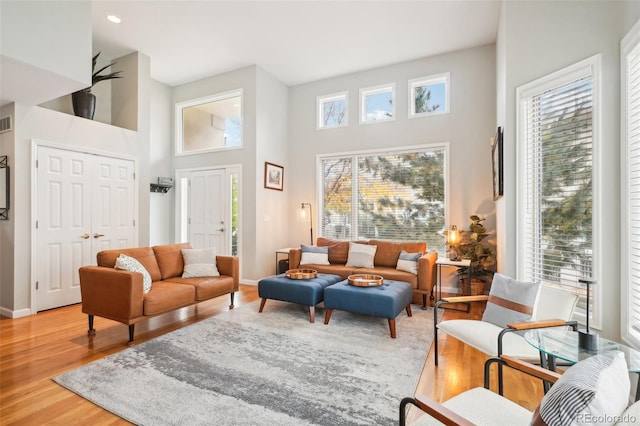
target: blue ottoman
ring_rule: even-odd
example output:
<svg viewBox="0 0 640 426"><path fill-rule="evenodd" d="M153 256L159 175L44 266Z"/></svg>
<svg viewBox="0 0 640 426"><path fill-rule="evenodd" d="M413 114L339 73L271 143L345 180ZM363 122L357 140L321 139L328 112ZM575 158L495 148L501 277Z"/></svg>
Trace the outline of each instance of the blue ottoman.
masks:
<svg viewBox="0 0 640 426"><path fill-rule="evenodd" d="M412 316L411 308L412 292L412 286L405 282L389 280L385 280L381 286L371 287L361 287L350 285L348 279L324 289L324 303L326 310L324 324L328 324L334 309L341 310L376 317L388 318L391 337L396 339L396 327L395 318L405 308L408 316Z"/></svg>
<svg viewBox="0 0 640 426"><path fill-rule="evenodd" d="M315 307L318 303L323 301L324 289L342 280L341 276L329 274L317 274L317 277L309 279L290 279L284 274L263 278L258 283L258 290L261 301L259 312L262 312L267 299L271 299L300 304L309 306L309 318L312 324L315 320Z"/></svg>

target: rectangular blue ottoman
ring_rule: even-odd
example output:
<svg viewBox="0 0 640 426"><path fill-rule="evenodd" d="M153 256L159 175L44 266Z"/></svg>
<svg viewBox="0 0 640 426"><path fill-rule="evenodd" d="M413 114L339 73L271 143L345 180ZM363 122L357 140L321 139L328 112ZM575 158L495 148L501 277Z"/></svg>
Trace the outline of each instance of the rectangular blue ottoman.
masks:
<svg viewBox="0 0 640 426"><path fill-rule="evenodd" d="M263 278L258 283L258 291L261 301L259 311L261 313L265 305L267 299L272 299L309 306L309 318L312 324L315 320L315 306L324 300L324 292L325 288L341 281L341 277L337 275L327 274L317 274L317 277L309 279L290 279L284 274Z"/></svg>
<svg viewBox="0 0 640 426"><path fill-rule="evenodd" d="M324 290L324 303L326 310L324 324L328 324L334 309L341 310L376 317L388 318L391 337L396 339L396 323L395 318L404 308L408 316L412 316L411 308L412 292L412 286L405 282L389 280L385 280L381 286L369 287L361 287L350 285L346 279Z"/></svg>

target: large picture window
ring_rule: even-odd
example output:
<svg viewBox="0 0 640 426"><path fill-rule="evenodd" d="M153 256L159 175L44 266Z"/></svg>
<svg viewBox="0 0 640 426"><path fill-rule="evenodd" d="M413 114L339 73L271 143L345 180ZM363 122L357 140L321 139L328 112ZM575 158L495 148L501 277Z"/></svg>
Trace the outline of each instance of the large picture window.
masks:
<svg viewBox="0 0 640 426"><path fill-rule="evenodd" d="M321 174L321 207L320 211L321 235L330 238L349 240L369 239L416 240L426 241L430 250L444 251L444 239L441 232L445 227L446 207L445 180L447 165L447 145L440 145L404 151L325 156L319 158L319 170Z"/></svg>
<svg viewBox="0 0 640 426"><path fill-rule="evenodd" d="M597 122L597 72L600 57L595 57L533 82L518 89L519 129L518 145L519 151L518 175L520 187L518 205L519 248L518 275L520 279L564 287L582 295L577 312L578 318L583 319L586 305L586 289L577 282L582 277L597 279L597 253L595 243L598 230L594 209L596 196L594 159ZM592 301L595 326L599 323L599 304ZM599 283L595 293L607 284Z"/></svg>

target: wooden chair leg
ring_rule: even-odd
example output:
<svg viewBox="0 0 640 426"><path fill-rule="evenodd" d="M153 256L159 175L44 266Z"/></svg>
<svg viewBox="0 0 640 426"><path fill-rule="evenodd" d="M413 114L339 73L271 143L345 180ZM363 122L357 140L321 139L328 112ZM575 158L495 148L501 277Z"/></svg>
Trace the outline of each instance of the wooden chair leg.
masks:
<svg viewBox="0 0 640 426"><path fill-rule="evenodd" d="M325 313L325 315L324 324L328 324L330 320L333 310L334 309L327 309Z"/></svg>
<svg viewBox="0 0 640 426"><path fill-rule="evenodd" d="M406 307L406 312L409 317L412 317L412 311L411 306L409 303Z"/></svg>
<svg viewBox="0 0 640 426"><path fill-rule="evenodd" d="M88 317L88 335L93 336L96 334L96 330L94 328L94 315L89 314Z"/></svg>
<svg viewBox="0 0 640 426"><path fill-rule="evenodd" d="M314 323L315 321L315 306L309 306L309 318L311 323Z"/></svg>
<svg viewBox="0 0 640 426"><path fill-rule="evenodd" d="M389 326L390 330L391 338L396 338L396 320L394 319L388 319Z"/></svg>
<svg viewBox="0 0 640 426"><path fill-rule="evenodd" d="M262 311L263 313L263 309L265 305L267 299L266 298L262 298L261 301L259 309L260 314Z"/></svg>

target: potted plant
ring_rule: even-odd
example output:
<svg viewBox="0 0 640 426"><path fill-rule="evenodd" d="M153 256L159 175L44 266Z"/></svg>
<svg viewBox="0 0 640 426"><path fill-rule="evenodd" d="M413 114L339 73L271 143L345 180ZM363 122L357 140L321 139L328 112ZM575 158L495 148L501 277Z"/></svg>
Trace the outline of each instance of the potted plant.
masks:
<svg viewBox="0 0 640 426"><path fill-rule="evenodd" d="M76 92L72 93L72 101L74 113L77 116L89 119L93 119L95 111L96 100L95 96L90 90L98 83L102 81L118 78L121 78L121 71L117 71L107 74L99 74L101 73L114 64L110 64L105 66L96 71L97 60L101 52L99 52L93 57L92 64L92 82L91 86Z"/></svg>
<svg viewBox="0 0 640 426"><path fill-rule="evenodd" d="M485 219L475 215L470 216L471 223L468 230L462 230L458 232L457 242L455 248L460 258L470 260L470 270L459 268L455 272L460 280L465 281L470 274L472 293L478 294L483 293L485 285L491 282L495 269L496 261L494 248L489 245L484 239L489 235L482 223ZM445 231L445 235L448 235L448 231ZM467 288L463 284L462 288ZM474 283L476 290L474 292Z"/></svg>

